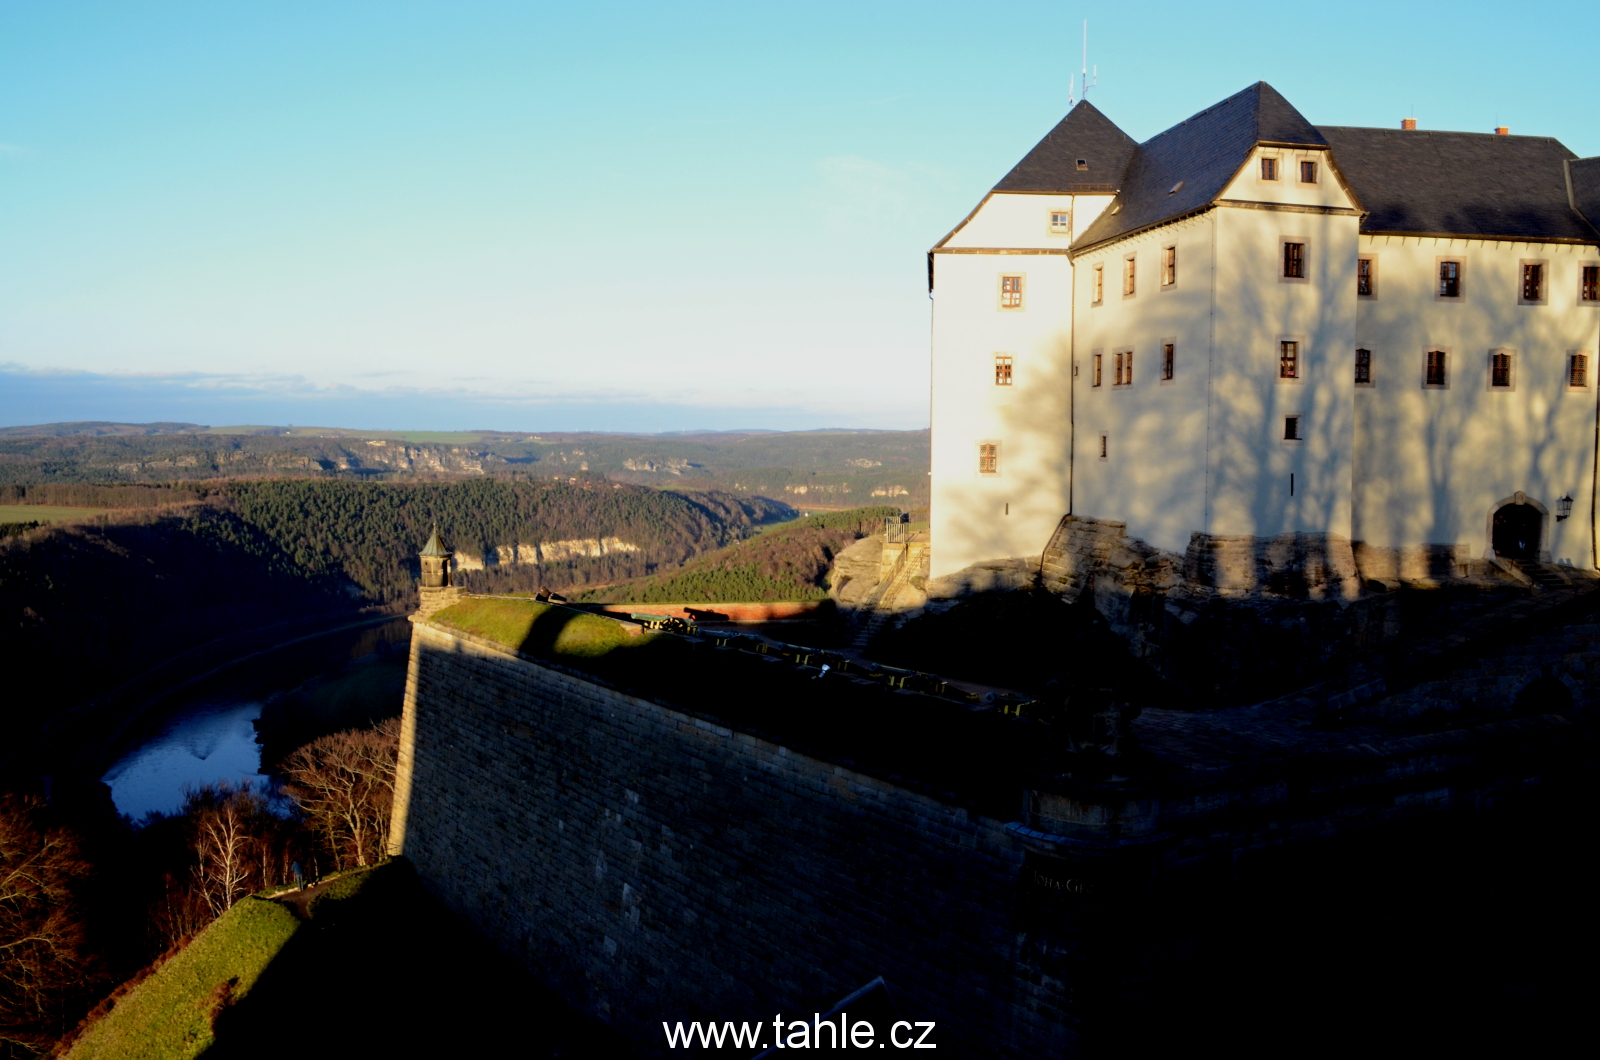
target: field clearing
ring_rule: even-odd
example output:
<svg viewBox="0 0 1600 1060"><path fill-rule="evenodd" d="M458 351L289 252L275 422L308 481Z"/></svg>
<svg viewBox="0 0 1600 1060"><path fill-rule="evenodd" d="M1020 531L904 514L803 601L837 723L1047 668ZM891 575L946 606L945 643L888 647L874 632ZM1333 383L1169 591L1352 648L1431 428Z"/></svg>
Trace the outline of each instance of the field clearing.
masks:
<svg viewBox="0 0 1600 1060"><path fill-rule="evenodd" d="M55 523L82 521L111 513L115 509L108 509L43 505L0 505L0 523L24 523L28 522Z"/></svg>

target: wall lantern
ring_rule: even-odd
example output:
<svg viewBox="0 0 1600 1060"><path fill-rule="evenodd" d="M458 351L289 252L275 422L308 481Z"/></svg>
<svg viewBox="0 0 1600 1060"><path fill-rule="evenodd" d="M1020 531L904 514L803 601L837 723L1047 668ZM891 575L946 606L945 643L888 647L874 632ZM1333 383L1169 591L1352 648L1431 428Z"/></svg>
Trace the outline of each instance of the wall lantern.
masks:
<svg viewBox="0 0 1600 1060"><path fill-rule="evenodd" d="M1570 496L1563 495L1557 502L1558 512L1557 517L1557 521L1565 520L1570 516L1574 501Z"/></svg>

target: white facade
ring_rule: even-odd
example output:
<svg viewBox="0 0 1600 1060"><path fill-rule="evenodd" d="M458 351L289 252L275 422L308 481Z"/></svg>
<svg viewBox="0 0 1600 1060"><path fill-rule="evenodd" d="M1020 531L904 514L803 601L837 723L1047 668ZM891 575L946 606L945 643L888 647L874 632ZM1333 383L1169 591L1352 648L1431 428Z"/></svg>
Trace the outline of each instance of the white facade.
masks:
<svg viewBox="0 0 1600 1060"><path fill-rule="evenodd" d="M1181 554L1194 534L1267 538L1290 532L1332 535L1385 550L1448 546L1463 558L1491 555L1494 511L1523 500L1542 512L1542 559L1592 567L1600 302L1583 300L1581 268L1600 264L1600 236L1579 216L1579 237L1511 240L1366 232L1373 214L1356 189L1371 186L1371 152L1361 158L1364 184L1346 179L1336 144L1272 142L1323 138L1267 86L1258 86L1140 147L1117 194L993 193L932 252L933 326L932 575L939 576L985 560L1039 554L1063 513L1126 522L1128 535ZM1205 121L1233 122L1248 106L1258 127L1194 206L1163 217L1161 195L1177 196L1206 166L1188 161L1208 143ZM1524 263L1542 263L1546 295L1537 305L1520 298ZM1459 295L1439 298L1440 262L1458 261ZM1446 352L1446 383L1431 386L1425 373L1429 351ZM1511 385L1497 386L1493 371L1493 352L1511 353ZM1358 295L1359 260L1370 261L1371 295ZM1588 356L1582 385L1573 384L1572 355ZM1369 381L1357 384L1356 351L1364 349ZM1123 208L1146 221L1117 232ZM1572 498L1572 517L1557 520L1562 497ZM995 364L1011 357L1009 385Z"/></svg>

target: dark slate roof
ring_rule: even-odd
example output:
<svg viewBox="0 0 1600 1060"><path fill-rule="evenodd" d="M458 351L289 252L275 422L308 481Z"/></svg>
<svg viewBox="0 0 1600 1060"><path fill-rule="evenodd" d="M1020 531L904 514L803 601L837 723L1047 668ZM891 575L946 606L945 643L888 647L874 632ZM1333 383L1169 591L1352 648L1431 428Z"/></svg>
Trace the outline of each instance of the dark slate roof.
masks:
<svg viewBox="0 0 1600 1060"><path fill-rule="evenodd" d="M436 527L432 531L431 535L423 549L419 555L427 557L447 557L453 554L444 547Z"/></svg>
<svg viewBox="0 0 1600 1060"><path fill-rule="evenodd" d="M1588 220L1591 225L1600 231L1600 156L1585 159L1569 161L1568 166L1572 195L1572 203Z"/></svg>
<svg viewBox="0 0 1600 1060"><path fill-rule="evenodd" d="M1266 82L1259 82L1149 139L1137 148L1126 172L1118 198L1074 244L1075 251L1207 208L1232 180L1258 143L1323 147L1327 140L1285 99Z"/></svg>
<svg viewBox="0 0 1600 1060"><path fill-rule="evenodd" d="M1339 127L1320 128L1332 147L1334 161L1366 211L1360 231L1528 239L1594 240L1597 232L1568 202L1565 163L1576 156L1554 138L1457 132Z"/></svg>
<svg viewBox="0 0 1600 1060"><path fill-rule="evenodd" d="M1028 193L1087 193L1116 191L1136 143L1086 99L1076 104L1068 113L994 188L995 192ZM1088 162L1087 170L1076 169L1079 158Z"/></svg>

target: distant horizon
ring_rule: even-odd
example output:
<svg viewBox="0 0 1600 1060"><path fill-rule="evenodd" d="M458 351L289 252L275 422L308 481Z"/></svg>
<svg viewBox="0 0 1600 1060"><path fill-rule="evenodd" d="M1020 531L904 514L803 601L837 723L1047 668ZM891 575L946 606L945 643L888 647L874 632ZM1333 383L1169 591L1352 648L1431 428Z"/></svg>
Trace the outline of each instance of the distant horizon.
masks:
<svg viewBox="0 0 1600 1060"><path fill-rule="evenodd" d="M483 427L457 430L400 427L356 428L324 424L236 424L214 425L177 421L68 420L26 424L0 424L0 438L49 437L92 435L88 430L70 431L65 428L147 428L100 435L150 437L165 434L259 434L279 432L292 437L398 437L404 440L424 442L432 439L410 437L417 435L485 436L496 435L594 435L656 437L672 435L744 434L895 433L917 433L931 428L910 428L830 427L776 430L766 428L682 429L655 431L579 430L534 430Z"/></svg>

